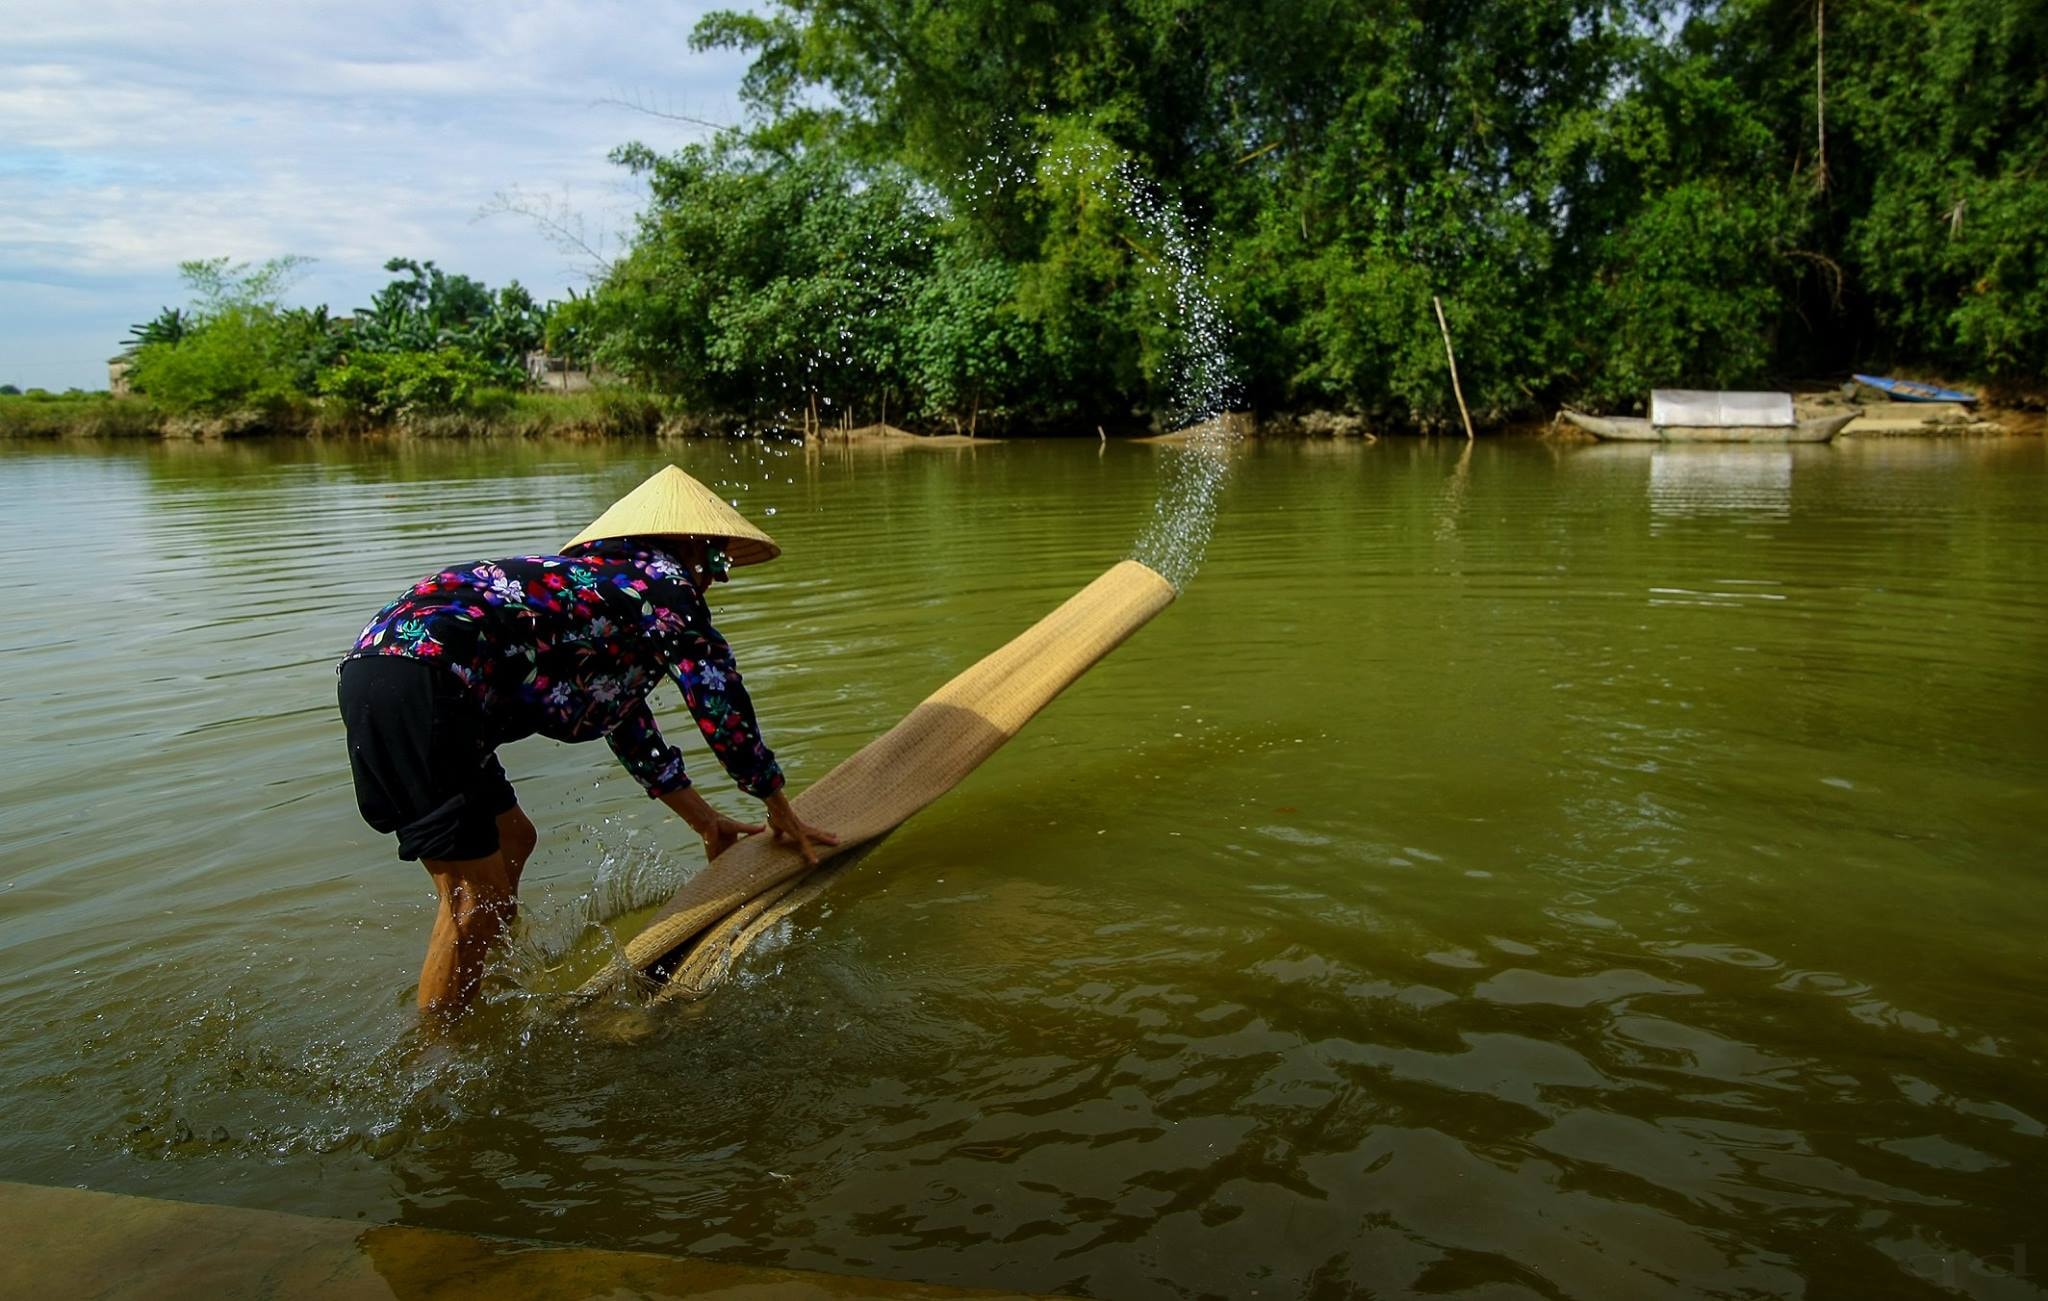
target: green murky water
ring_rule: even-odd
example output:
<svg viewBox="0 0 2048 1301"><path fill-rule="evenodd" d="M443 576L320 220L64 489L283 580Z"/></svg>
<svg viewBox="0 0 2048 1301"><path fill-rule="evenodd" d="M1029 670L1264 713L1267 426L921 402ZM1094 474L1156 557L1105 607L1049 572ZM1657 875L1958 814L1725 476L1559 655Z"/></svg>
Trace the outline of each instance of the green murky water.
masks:
<svg viewBox="0 0 2048 1301"><path fill-rule="evenodd" d="M355 817L333 708L331 663L379 603L438 564L558 543L667 457L729 490L785 544L785 558L721 591L721 615L794 782L813 780L943 681L1124 554L1151 507L1167 450L1087 443L815 454L747 445L282 447L0 452L0 534L10 566L0 646L0 1177L907 1279L1131 1297L1444 1293L1491 1297L2042 1295L2048 1254L2038 1208L2048 1164L2048 997L2040 936L2048 900L2048 457L2040 440L1721 449L1424 444L1257 446L1238 455L1206 567L1178 604L1059 701L1022 737L746 960L735 985L628 1041L553 1020L527 992L600 943L584 922L656 898L697 863L690 835L593 747L522 741L503 756L544 839L527 875L527 930L466 1045L422 1053L405 1034L431 890ZM694 767L719 802L743 810L705 756Z"/></svg>

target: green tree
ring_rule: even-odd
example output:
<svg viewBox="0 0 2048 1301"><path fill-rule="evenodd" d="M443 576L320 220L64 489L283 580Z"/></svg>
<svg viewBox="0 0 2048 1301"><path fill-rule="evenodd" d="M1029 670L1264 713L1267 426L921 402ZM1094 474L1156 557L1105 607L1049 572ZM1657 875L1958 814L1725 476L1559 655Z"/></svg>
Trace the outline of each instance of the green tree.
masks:
<svg viewBox="0 0 2048 1301"><path fill-rule="evenodd" d="M195 299L182 333L169 338L169 332L138 347L129 379L133 387L173 411L219 412L234 409L271 410L289 403L297 391L298 359L294 352L294 338L285 327L280 298L308 261L297 257L277 258L255 266L223 257L182 263L179 269Z"/></svg>
<svg viewBox="0 0 2048 1301"><path fill-rule="evenodd" d="M435 351L359 352L318 376L319 391L367 418L379 421L400 421L419 416L473 409L490 401L500 377L498 368L474 355L452 348Z"/></svg>
<svg viewBox="0 0 2048 1301"><path fill-rule="evenodd" d="M588 370L591 361L590 353L594 315L594 301L588 296L578 296L572 288L567 302L550 304L544 311L541 345L551 356L563 359L571 368Z"/></svg>
<svg viewBox="0 0 2048 1301"><path fill-rule="evenodd" d="M1475 413L1488 420L1546 411L1561 398L1625 405L1658 384L1743 385L1882 362L2039 386L2048 369L2048 0L1396 0L1368 7L1331 0L1033 0L781 0L760 12L712 14L695 40L749 52L750 132L664 160L633 147L618 156L650 181L650 201L631 252L597 292L582 327L609 363L701 402L891 393L935 421L995 410L1010 424L1085 425L1111 411L1169 420L1178 413L1190 279L1218 287L1250 401L1265 408L1331 405L1428 425L1454 418L1431 301L1442 297ZM1153 202L1186 219L1199 266L1167 247Z"/></svg>
<svg viewBox="0 0 2048 1301"><path fill-rule="evenodd" d="M1998 379L2040 382L2048 372L2048 4L2041 0L1944 0L1940 3L1867 0L1833 7L1827 45L1832 77L1830 158L1843 212L1843 257L1855 288L1868 304L1877 351L1903 360L1921 360Z"/></svg>
<svg viewBox="0 0 2048 1301"><path fill-rule="evenodd" d="M905 385L916 412L930 419L950 422L956 431L978 432L985 424L1000 428L1028 406L1035 382L1043 375L1040 333L1018 305L1018 275L1015 266L991 256L977 256L951 244L942 251L931 273L919 282L904 308Z"/></svg>
<svg viewBox="0 0 2048 1301"><path fill-rule="evenodd" d="M777 156L729 139L662 157L638 145L621 149L616 157L649 181L652 196L632 250L598 289L586 311L597 361L607 368L702 407L741 412L786 411L879 397L886 385L904 386L901 308L929 266L932 214L901 169L860 167L830 150L803 148Z"/></svg>
<svg viewBox="0 0 2048 1301"><path fill-rule="evenodd" d="M358 349L386 353L430 353L452 349L474 358L493 369L500 385L523 384L527 354L541 347L545 336L547 313L516 280L493 293L485 284L465 275L445 273L432 262L395 258L385 263L385 271L403 273L373 295L371 305L357 312L354 342Z"/></svg>
<svg viewBox="0 0 2048 1301"><path fill-rule="evenodd" d="M131 326L129 335L123 342L127 347L136 348L153 343L177 344L193 329L193 319L180 308L164 307L156 318Z"/></svg>

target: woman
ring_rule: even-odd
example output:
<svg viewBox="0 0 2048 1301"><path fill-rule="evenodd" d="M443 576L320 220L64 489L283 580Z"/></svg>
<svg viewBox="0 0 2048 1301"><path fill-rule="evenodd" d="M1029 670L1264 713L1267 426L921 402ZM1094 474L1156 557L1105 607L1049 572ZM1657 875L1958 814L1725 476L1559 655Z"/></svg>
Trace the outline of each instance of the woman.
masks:
<svg viewBox="0 0 2048 1301"><path fill-rule="evenodd" d="M399 858L422 861L439 891L439 906L418 988L422 1012L452 1018L473 998L487 952L514 914L519 876L537 838L494 754L498 746L535 733L574 743L602 736L640 785L691 824L713 858L739 839L770 828L815 864L815 845L837 845L837 837L800 821L782 792L782 772L764 741L730 648L712 627L703 591L735 566L764 562L780 554L775 542L702 484L669 465L614 505L558 554L458 565L421 580L373 618L339 668L339 695L360 811L372 828L397 835ZM765 801L766 827L719 815L690 785L680 751L665 743L645 698L666 674L674 679L712 750L741 789Z"/></svg>

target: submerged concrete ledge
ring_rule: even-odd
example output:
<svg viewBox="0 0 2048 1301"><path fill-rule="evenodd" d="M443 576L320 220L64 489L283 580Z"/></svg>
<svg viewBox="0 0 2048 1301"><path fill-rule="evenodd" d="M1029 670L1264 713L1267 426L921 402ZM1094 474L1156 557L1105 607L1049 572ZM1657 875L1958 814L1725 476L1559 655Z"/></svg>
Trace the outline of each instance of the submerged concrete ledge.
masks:
<svg viewBox="0 0 2048 1301"><path fill-rule="evenodd" d="M1026 1296L789 1270L756 1268L649 1253L555 1246L396 1225L370 1225L268 1211L0 1182L0 1224L7 1225L8 1249L0 1255L0 1296L40 1298L202 1298L439 1299L576 1298L595 1296L726 1298L768 1301L852 1298L982 1298Z"/></svg>

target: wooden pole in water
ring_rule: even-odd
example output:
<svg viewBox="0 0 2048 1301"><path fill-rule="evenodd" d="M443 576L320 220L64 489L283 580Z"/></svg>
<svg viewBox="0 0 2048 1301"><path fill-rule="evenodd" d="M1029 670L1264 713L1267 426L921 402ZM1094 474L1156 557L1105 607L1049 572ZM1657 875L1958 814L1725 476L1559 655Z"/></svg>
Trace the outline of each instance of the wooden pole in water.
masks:
<svg viewBox="0 0 2048 1301"><path fill-rule="evenodd" d="M1825 40L1825 0L1816 0L1816 112L1817 146L1815 176L1817 188L1824 190L1828 187L1829 179L1825 148L1826 144L1825 123L1825 83L1824 62Z"/></svg>
<svg viewBox="0 0 2048 1301"><path fill-rule="evenodd" d="M1468 442L1474 440L1474 432L1460 383L1450 334L1440 298L1433 295L1432 300L1445 343L1451 378Z"/></svg>

